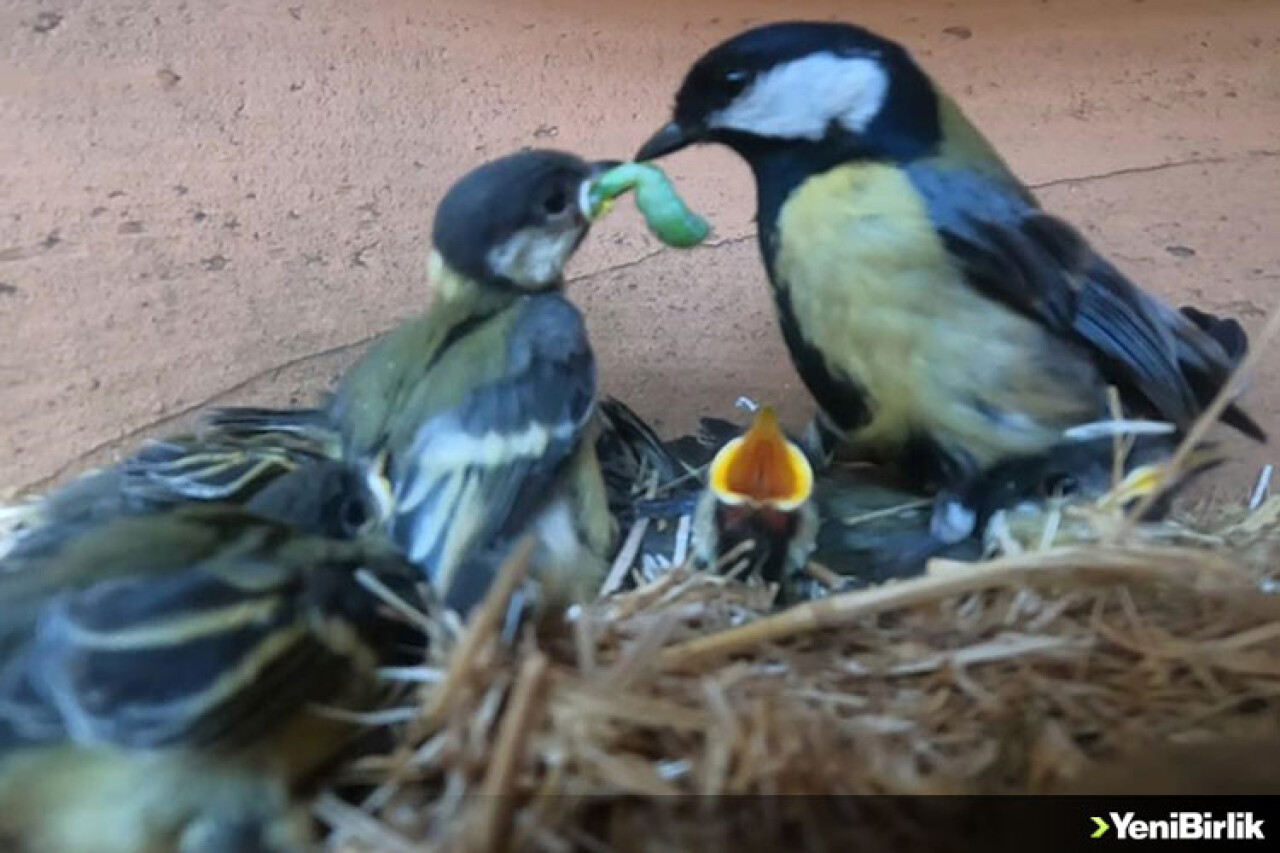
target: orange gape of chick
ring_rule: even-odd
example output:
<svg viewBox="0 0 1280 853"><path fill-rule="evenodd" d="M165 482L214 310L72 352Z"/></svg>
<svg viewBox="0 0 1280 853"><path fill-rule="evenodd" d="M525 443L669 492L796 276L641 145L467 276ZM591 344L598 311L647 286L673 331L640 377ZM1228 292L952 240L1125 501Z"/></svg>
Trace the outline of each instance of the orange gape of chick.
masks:
<svg viewBox="0 0 1280 853"><path fill-rule="evenodd" d="M773 410L761 409L747 432L724 445L713 459L709 474L709 486L699 501L693 522L696 564L724 572L757 576L769 583L779 585L778 602L787 601L789 581L805 566L815 541L818 521L816 510L810 500L814 484L812 468L802 451L782 433Z"/></svg>
<svg viewBox="0 0 1280 853"><path fill-rule="evenodd" d="M812 487L810 470L807 461L782 433L773 409L765 408L757 416L746 434L727 445L717 457L711 470L711 488L723 499L783 505L806 500Z"/></svg>

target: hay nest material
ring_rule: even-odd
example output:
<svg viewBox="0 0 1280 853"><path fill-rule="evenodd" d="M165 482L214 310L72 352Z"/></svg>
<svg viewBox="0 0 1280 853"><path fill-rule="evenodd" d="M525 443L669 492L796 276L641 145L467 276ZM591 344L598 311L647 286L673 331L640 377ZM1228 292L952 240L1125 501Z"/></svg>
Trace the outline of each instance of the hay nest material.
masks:
<svg viewBox="0 0 1280 853"><path fill-rule="evenodd" d="M927 576L815 600L774 614L770 589L681 567L580 610L563 631L508 637L502 620L527 568L521 554L510 561L465 629L433 647L427 666L398 676L424 683L391 754L362 759L348 768L348 779L369 786L353 801L329 792L316 802L316 814L332 827L328 849L357 853L421 850L603 850L966 849L963 820L948 823L936 808L912 811L903 797L813 798L853 805L856 814L827 814L820 825L809 819L811 798L774 795L971 794L1052 792L1105 759L1173 745L1269 743L1254 759L1275 791L1280 789L1273 751L1280 742L1280 499L1262 502L1262 486L1247 510L1196 523L1135 523L1160 495L1155 489L1128 512L1103 504L1046 514L1038 533L998 536L1004 555L982 564L932 563ZM1235 375L1189 433L1166 469L1174 481L1280 328L1277 310Z"/></svg>
<svg viewBox="0 0 1280 853"><path fill-rule="evenodd" d="M1051 791L1097 761L1159 745L1280 736L1280 598L1272 594L1280 553L1280 498L1209 526L1167 522L1116 529L1090 525L1097 535L976 564L933 563L925 577L823 598L774 614L769 589L680 567L636 590L610 596L582 610L561 631L504 638L501 617L525 567L514 559L471 622L414 677L425 683L394 753L358 761L346 777L376 786L351 801L325 794L315 810L333 829L328 848L347 852L437 849L766 849L796 845L796 824L761 805L710 814L694 795L1012 793Z"/></svg>

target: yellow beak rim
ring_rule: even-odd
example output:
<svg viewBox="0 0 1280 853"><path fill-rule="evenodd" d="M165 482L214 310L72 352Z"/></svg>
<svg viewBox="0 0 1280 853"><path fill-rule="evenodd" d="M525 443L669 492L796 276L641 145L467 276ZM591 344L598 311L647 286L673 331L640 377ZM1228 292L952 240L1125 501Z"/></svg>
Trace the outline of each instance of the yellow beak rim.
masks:
<svg viewBox="0 0 1280 853"><path fill-rule="evenodd" d="M774 410L766 407L759 412L747 433L727 443L715 456L710 467L708 479L709 489L721 503L732 505L765 505L784 511L795 511L810 499L813 489L813 471L803 452L782 433Z"/></svg>

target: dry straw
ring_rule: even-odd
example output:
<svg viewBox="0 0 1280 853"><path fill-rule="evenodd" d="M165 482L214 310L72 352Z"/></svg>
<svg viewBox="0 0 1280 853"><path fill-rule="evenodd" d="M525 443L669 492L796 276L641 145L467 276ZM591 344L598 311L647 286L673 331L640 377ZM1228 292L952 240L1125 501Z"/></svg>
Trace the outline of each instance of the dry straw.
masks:
<svg viewBox="0 0 1280 853"><path fill-rule="evenodd" d="M1009 793L1059 790L1113 758L1168 748L1280 738L1280 599L1272 594L1280 549L1280 498L1250 508L1200 510L1198 520L1139 523L1109 502L1047 511L1038 530L1006 541L1006 554L978 565L934 561L925 577L823 598L775 614L767 588L681 567L580 610L572 624L504 638L500 622L525 566L516 558L455 646L434 649L424 668L448 673L443 682L423 677L420 716L401 729L400 748L387 758L365 758L347 775L379 786L359 810L327 795L316 813L334 828L331 850L398 851L406 844L444 850L795 849L798 827L761 799L745 835L743 816L679 794ZM1280 786L1271 751L1240 750L1262 784ZM1277 313L1261 336L1246 371L1278 328ZM1160 789L1159 782L1133 778L1121 790ZM831 584L830 572L816 565L810 574ZM1175 475L1189 448L1170 462ZM904 817L875 825L910 826Z"/></svg>

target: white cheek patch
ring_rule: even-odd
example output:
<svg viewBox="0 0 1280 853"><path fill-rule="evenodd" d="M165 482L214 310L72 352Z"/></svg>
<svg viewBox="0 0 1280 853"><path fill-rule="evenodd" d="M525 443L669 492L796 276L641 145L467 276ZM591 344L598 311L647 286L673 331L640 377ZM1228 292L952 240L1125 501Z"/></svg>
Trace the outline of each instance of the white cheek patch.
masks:
<svg viewBox="0 0 1280 853"><path fill-rule="evenodd" d="M739 131L768 137L821 140L833 120L852 133L861 133L881 110L888 90L888 77L878 60L867 57L840 57L830 53L820 53L783 64L761 75L727 107L710 117L709 124L714 128Z"/></svg>
<svg viewBox="0 0 1280 853"><path fill-rule="evenodd" d="M530 287L542 287L553 283L559 279L577 241L578 233L572 228L557 234L549 234L544 230L531 228L519 231L510 238L490 251L486 258L489 267L496 274L521 286Z"/></svg>

